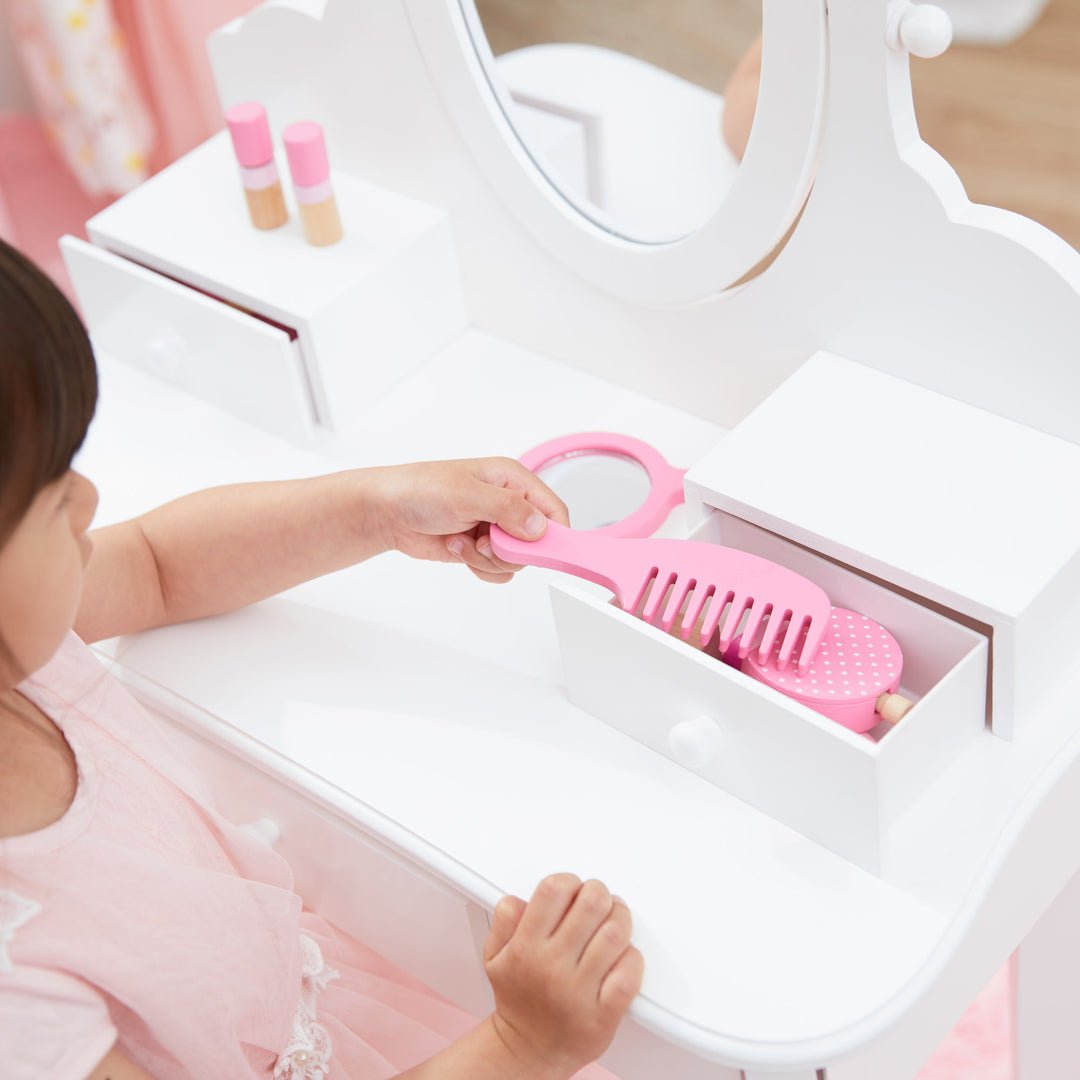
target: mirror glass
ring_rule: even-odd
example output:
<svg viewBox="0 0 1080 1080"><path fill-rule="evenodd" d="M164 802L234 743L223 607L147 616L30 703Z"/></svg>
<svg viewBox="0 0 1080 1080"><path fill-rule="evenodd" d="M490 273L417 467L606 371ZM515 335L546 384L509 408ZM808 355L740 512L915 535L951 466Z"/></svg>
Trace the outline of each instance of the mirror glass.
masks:
<svg viewBox="0 0 1080 1080"><path fill-rule="evenodd" d="M715 213L735 177L749 131L757 86L762 0L461 0L463 7L472 2L486 41L476 43L500 103L526 151L559 193L601 227L632 240L657 243L673 241L697 231Z"/></svg>
<svg viewBox="0 0 1080 1080"><path fill-rule="evenodd" d="M546 464L536 472L568 506L571 527L580 530L590 530L604 527L626 518L643 505L650 492L650 478L645 468L635 460L620 454L586 452L566 455Z"/></svg>

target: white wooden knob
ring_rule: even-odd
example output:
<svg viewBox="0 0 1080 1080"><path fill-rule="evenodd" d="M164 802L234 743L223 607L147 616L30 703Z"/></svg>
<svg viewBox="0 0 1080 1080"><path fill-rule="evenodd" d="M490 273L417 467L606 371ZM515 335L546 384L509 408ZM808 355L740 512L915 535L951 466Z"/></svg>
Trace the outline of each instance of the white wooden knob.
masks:
<svg viewBox="0 0 1080 1080"><path fill-rule="evenodd" d="M709 716L699 716L692 719L680 722L671 729L668 740L672 757L681 764L690 768L700 768L710 763L714 758L721 739L721 729Z"/></svg>
<svg viewBox="0 0 1080 1080"><path fill-rule="evenodd" d="M952 42L952 24L949 15L941 8L932 4L916 4L906 0L898 0L891 10L888 27L888 40L890 48L897 52L905 51L922 58L931 58L943 54Z"/></svg>

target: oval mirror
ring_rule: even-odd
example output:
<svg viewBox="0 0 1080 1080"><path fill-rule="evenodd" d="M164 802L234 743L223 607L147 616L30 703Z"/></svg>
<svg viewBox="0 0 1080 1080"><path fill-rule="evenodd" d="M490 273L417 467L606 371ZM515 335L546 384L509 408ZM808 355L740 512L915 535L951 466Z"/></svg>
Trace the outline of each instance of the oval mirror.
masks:
<svg viewBox="0 0 1080 1080"><path fill-rule="evenodd" d="M502 0L404 0L415 36L444 103L488 184L537 244L579 276L614 296L653 306L692 304L727 289L754 272L781 243L805 202L813 178L823 113L826 61L826 0L714 0L592 0L578 4L519 0L519 18L530 24L555 12L574 20L588 9L609 11L605 23L614 29L604 39L545 41L553 33L500 34L492 44L484 27ZM706 87L701 71L624 43L610 34L628 34L634 11L648 11L667 20L689 18L687 35L705 40L730 8L741 20L727 47L704 50L706 67L714 58L717 75ZM760 12L760 82L745 154L722 160L729 150L720 136L723 108L717 88L754 41ZM633 32L639 42L656 36L647 27ZM589 132L611 116L609 130Z"/></svg>
<svg viewBox="0 0 1080 1080"><path fill-rule="evenodd" d="M558 191L595 223L619 235L648 243L679 239L704 226L731 188L745 146L724 127L725 91L735 70L746 71L761 31L761 0L719 0L706 4L676 0L640 0L631 4L601 0L570 5L520 0L475 0L476 12L495 64L492 78L501 82L506 115L530 157Z"/></svg>

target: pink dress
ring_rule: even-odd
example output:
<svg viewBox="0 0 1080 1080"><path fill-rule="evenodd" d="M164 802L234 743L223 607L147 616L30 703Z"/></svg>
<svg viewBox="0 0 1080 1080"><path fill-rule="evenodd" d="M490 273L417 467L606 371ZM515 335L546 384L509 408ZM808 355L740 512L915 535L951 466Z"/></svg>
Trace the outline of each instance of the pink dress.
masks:
<svg viewBox="0 0 1080 1080"><path fill-rule="evenodd" d="M158 1080L204 1077L346 1080L390 1077L421 1062L475 1025L476 1020L301 906L287 864L264 844L216 815L200 779L169 747L168 736L72 633L50 663L19 688L62 729L78 761L78 787L73 803L61 820L36 832L0 841L0 1060L6 1080L83 1080L116 1040L121 1051ZM609 1075L593 1067L580 1075Z"/></svg>

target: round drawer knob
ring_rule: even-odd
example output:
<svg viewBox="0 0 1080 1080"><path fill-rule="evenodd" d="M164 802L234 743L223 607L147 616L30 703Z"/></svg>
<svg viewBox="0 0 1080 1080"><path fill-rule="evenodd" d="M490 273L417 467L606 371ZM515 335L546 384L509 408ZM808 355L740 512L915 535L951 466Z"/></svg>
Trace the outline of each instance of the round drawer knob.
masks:
<svg viewBox="0 0 1080 1080"><path fill-rule="evenodd" d="M709 764L714 758L721 739L721 729L709 716L699 716L679 723L669 731L668 742L672 757L685 767L700 768Z"/></svg>
<svg viewBox="0 0 1080 1080"><path fill-rule="evenodd" d="M931 58L943 54L952 42L952 22L946 11L934 4L917 4L904 0L897 0L890 18L888 36L890 47L896 52L905 51L922 58Z"/></svg>
<svg viewBox="0 0 1080 1080"><path fill-rule="evenodd" d="M177 376L183 361L187 355L188 349L184 338L177 334L168 334L153 338L147 345L146 366L161 378L172 380Z"/></svg>

